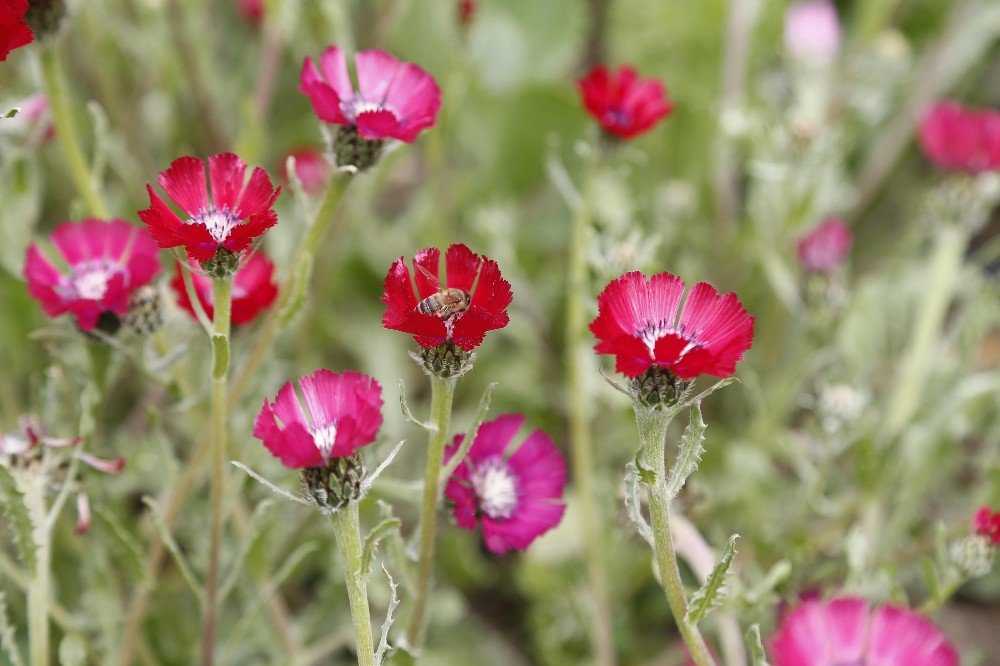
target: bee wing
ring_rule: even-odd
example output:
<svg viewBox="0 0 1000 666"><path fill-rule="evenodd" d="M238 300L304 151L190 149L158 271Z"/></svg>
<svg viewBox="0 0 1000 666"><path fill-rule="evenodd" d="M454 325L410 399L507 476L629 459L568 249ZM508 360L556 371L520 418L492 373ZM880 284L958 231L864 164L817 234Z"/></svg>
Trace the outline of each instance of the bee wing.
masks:
<svg viewBox="0 0 1000 666"><path fill-rule="evenodd" d="M415 268L421 272L432 284L436 291L442 291L442 287L440 282L438 278L431 273L425 268L419 264L414 264Z"/></svg>

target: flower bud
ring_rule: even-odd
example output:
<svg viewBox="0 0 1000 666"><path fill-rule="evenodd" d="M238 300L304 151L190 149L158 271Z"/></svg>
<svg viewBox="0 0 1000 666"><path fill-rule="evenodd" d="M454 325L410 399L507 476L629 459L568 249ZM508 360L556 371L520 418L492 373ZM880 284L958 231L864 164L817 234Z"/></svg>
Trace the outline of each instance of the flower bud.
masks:
<svg viewBox="0 0 1000 666"><path fill-rule="evenodd" d="M361 136L356 126L348 125L335 127L333 139L333 151L338 167L352 166L360 171L365 171L376 164L380 156L385 143L385 139L366 139Z"/></svg>
<svg viewBox="0 0 1000 666"><path fill-rule="evenodd" d="M414 358L419 361L427 374L446 379L459 377L471 370L475 359L475 352L467 352L453 342L448 341L435 347L421 348L418 354L413 354Z"/></svg>
<svg viewBox="0 0 1000 666"><path fill-rule="evenodd" d="M656 408L670 407L683 400L689 393L693 382L685 381L669 370L661 367L653 366L644 373L628 381L628 387L634 400L649 407Z"/></svg>
<svg viewBox="0 0 1000 666"><path fill-rule="evenodd" d="M971 578L976 578L988 575L991 571L996 549L987 536L975 534L963 538L952 544L950 551L951 560L960 571Z"/></svg>
<svg viewBox="0 0 1000 666"><path fill-rule="evenodd" d="M300 478L302 491L305 497L314 503L324 512L332 513L339 510L352 502L358 501L362 496L362 484L367 472L359 451L348 457L335 457L330 459L324 467L303 467Z"/></svg>
<svg viewBox="0 0 1000 666"><path fill-rule="evenodd" d="M239 266L239 255L230 251L225 248L220 246L216 251L214 256L210 259L201 263L201 266L205 273L214 279L224 279L234 274L237 270Z"/></svg>
<svg viewBox="0 0 1000 666"><path fill-rule="evenodd" d="M146 285L134 291L130 297L128 310L124 319L125 326L139 335L149 335L160 329L163 323L162 302L159 292L156 288L150 285Z"/></svg>

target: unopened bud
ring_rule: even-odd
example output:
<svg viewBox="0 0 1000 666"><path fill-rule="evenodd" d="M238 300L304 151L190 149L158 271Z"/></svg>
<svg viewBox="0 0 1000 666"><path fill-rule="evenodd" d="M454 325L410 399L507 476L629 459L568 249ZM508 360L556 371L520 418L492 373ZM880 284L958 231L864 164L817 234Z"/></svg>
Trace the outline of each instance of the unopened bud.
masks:
<svg viewBox="0 0 1000 666"><path fill-rule="evenodd" d="M950 552L952 561L963 573L972 578L984 577L990 573L997 548L992 544L989 538L977 534L965 537L952 544Z"/></svg>
<svg viewBox="0 0 1000 666"><path fill-rule="evenodd" d="M139 335L148 335L160 329L163 323L162 303L159 291L151 285L146 285L134 291L130 297L128 310L124 320L125 326Z"/></svg>
<svg viewBox="0 0 1000 666"><path fill-rule="evenodd" d="M303 494L325 512L332 513L361 498L362 494L362 483L366 475L366 469L359 452L343 458L331 458L325 467L310 467L302 470L300 479Z"/></svg>
<svg viewBox="0 0 1000 666"><path fill-rule="evenodd" d="M474 352L467 352L457 345L449 341L435 347L427 348L421 348L419 354L412 355L422 366L427 374L446 379L459 377L471 370L476 356Z"/></svg>

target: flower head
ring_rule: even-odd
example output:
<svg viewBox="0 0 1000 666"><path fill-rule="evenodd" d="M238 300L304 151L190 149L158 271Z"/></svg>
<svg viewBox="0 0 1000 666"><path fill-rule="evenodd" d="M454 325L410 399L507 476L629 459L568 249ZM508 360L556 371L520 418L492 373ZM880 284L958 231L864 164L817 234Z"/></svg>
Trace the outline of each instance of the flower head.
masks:
<svg viewBox="0 0 1000 666"><path fill-rule="evenodd" d="M236 6L238 11L243 18L250 23L256 26L260 25L263 19L265 9L264 0L236 0Z"/></svg>
<svg viewBox="0 0 1000 666"><path fill-rule="evenodd" d="M239 325L250 323L263 311L272 305L278 293L278 288L273 278L274 265L261 251L257 251L240 265L233 277L231 315L232 324ZM214 316L213 290L211 279L194 271L190 271L192 285L203 310L210 319ZM177 263L175 275L170 284L175 294L178 305L192 316L196 317L195 311L184 284L181 265Z"/></svg>
<svg viewBox="0 0 1000 666"><path fill-rule="evenodd" d="M0 5L0 62L5 61L8 55L14 50L30 43L35 40L35 35L23 18L29 7L27 0L4 0Z"/></svg>
<svg viewBox="0 0 1000 666"><path fill-rule="evenodd" d="M850 597L841 597L826 601L811 599L803 602L786 614L777 633L769 643L775 666L839 666L845 664L860 666L958 666L959 658L956 649L928 619L906 608L890 605L872 608L867 600Z"/></svg>
<svg viewBox="0 0 1000 666"><path fill-rule="evenodd" d="M852 246L852 234L850 228L840 220L836 218L829 218L798 239L797 246L797 252L800 265L806 272L815 273L828 273L843 263Z"/></svg>
<svg viewBox="0 0 1000 666"><path fill-rule="evenodd" d="M121 220L104 221L95 219L88 219L82 222L64 222L51 233L50 239L66 269L58 268L42 253L37 244L29 245L24 270L30 295L41 303L44 312L51 318L70 311L83 331L92 331L104 317L110 328L107 332L113 333L122 317L127 313L132 292L153 280L160 270L157 245L146 230Z"/></svg>
<svg viewBox="0 0 1000 666"><path fill-rule="evenodd" d="M589 327L599 341L595 348L598 353L616 355L616 370L634 379L654 367L667 369L682 380L690 380L703 373L725 378L734 373L736 364L751 346L754 332L754 319L744 308L734 292L722 296L709 284L702 282L693 286L681 308L686 286L680 278L665 272L646 278L641 272L629 272L612 281L598 297L598 316Z"/></svg>
<svg viewBox="0 0 1000 666"><path fill-rule="evenodd" d="M290 181L290 175L287 170L287 157L294 157L294 165L295 175L301 183L303 190L310 195L315 195L322 192L330 178L331 166L321 151L310 147L298 149L290 152L282 162L283 175L286 181Z"/></svg>
<svg viewBox="0 0 1000 666"><path fill-rule="evenodd" d="M282 387L273 401L264 400L261 410L255 419L253 433L289 469L323 467L334 458L349 458L360 448L374 441L382 422L381 407L383 403L380 384L370 376L350 371L336 373L323 368L300 379L297 384L305 403L306 411L296 391L296 383L288 382Z"/></svg>
<svg viewBox="0 0 1000 666"><path fill-rule="evenodd" d="M839 19L833 3L828 0L810 0L792 3L786 10L784 20L784 41L786 49L796 58L814 64L824 64L833 60L840 48L841 36Z"/></svg>
<svg viewBox="0 0 1000 666"><path fill-rule="evenodd" d="M989 506L982 506L975 514L973 520L973 527L976 534L988 538L991 543L996 546L1000 546L1000 511L996 512L992 511Z"/></svg>
<svg viewBox="0 0 1000 666"><path fill-rule="evenodd" d="M421 250L414 259L416 292L408 266L402 256L394 262L385 279L382 301L387 306L382 321L384 328L410 333L421 347L432 348L450 341L468 353L481 344L487 331L503 328L510 322L505 308L513 301L510 284L503 279L495 261L476 254L463 244L449 246L445 256L445 276L440 278L440 251L434 247Z"/></svg>
<svg viewBox="0 0 1000 666"><path fill-rule="evenodd" d="M319 59L319 67L309 56L305 59L301 73L300 91L309 97L316 115L325 122L337 125L355 127L362 138L367 140L396 139L409 143L413 142L421 131L434 125L441 103L440 91L433 77L416 65L400 61L388 53L376 50L360 51L355 56L358 84L357 92L349 77L345 52L336 46L329 46Z"/></svg>
<svg viewBox="0 0 1000 666"><path fill-rule="evenodd" d="M510 444L525 422L524 415L503 415L492 421L482 424L468 453L449 479L445 491L447 498L454 504L453 513L458 526L471 531L481 524L486 546L492 552L502 554L512 549L524 550L539 536L559 524L565 510L562 499L567 479L566 462L550 438L542 430L535 430L510 454ZM448 459L458 451L464 436L459 434L444 455Z"/></svg>
<svg viewBox="0 0 1000 666"><path fill-rule="evenodd" d="M613 73L605 65L597 65L577 83L585 109L601 126L605 131L622 139L631 139L649 130L673 110L673 105L667 96L665 86L657 79L640 79L635 69L629 66L623 66Z"/></svg>
<svg viewBox="0 0 1000 666"><path fill-rule="evenodd" d="M180 157L161 173L157 181L169 197L183 212L183 219L172 210L148 183L150 207L138 213L161 248L184 247L191 258L204 263L213 259L221 249L237 255L247 249L253 241L277 222L277 216L272 207L281 187L275 189L263 168L256 167L245 182L247 165L233 153L221 153L207 159L208 176L211 188L211 199L206 184L205 163L196 157Z"/></svg>
<svg viewBox="0 0 1000 666"><path fill-rule="evenodd" d="M976 109L966 108L953 101L942 101L930 108L924 116L920 128L920 145L927 158L937 166L946 170L976 173L1000 170L1000 111L989 109Z"/></svg>

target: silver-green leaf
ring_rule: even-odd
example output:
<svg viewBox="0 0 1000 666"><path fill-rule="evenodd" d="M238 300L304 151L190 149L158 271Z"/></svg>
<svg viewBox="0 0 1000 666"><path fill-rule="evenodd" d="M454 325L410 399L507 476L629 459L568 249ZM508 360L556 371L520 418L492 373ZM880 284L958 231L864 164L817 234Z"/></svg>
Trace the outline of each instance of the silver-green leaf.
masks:
<svg viewBox="0 0 1000 666"><path fill-rule="evenodd" d="M702 417L700 401L691 405L690 414L690 419L680 442L678 454L667 481L667 496L672 499L676 497L684 485L688 477L697 469L704 451L703 444L705 431L707 427Z"/></svg>
<svg viewBox="0 0 1000 666"><path fill-rule="evenodd" d="M730 573L729 569L736 553L735 544L740 535L734 534L730 538L723 552L711 571L705 584L692 596L685 619L690 626L696 626L706 615L719 606L726 594Z"/></svg>
<svg viewBox="0 0 1000 666"><path fill-rule="evenodd" d="M30 574L34 573L36 562L36 550L33 538L33 524L24 502L24 497L19 488L15 478L7 467L0 465L0 501L4 512L11 520L14 536L22 563Z"/></svg>
<svg viewBox="0 0 1000 666"><path fill-rule="evenodd" d="M751 658L751 662L752 666L770 666L762 643L760 628L758 624L753 624L747 632L746 638Z"/></svg>

